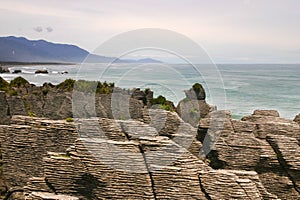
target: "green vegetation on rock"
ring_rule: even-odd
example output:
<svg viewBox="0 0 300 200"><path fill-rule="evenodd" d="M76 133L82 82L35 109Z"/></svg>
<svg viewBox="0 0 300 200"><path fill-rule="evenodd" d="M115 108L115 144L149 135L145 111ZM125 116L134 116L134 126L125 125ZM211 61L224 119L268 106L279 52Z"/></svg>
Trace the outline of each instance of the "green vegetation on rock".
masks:
<svg viewBox="0 0 300 200"><path fill-rule="evenodd" d="M159 105L159 108L164 110L171 111L170 106L168 105Z"/></svg>
<svg viewBox="0 0 300 200"><path fill-rule="evenodd" d="M201 92L199 91L203 89L203 86L199 83L195 83L192 87L195 92Z"/></svg>
<svg viewBox="0 0 300 200"><path fill-rule="evenodd" d="M65 90L69 91L73 90L74 85L76 81L72 79L67 79L61 83L57 85L56 84L56 88Z"/></svg>
<svg viewBox="0 0 300 200"><path fill-rule="evenodd" d="M102 83L98 81L97 84L96 93L99 94L109 94L113 92L114 84L115 83L108 83L105 81L102 85Z"/></svg>
<svg viewBox="0 0 300 200"><path fill-rule="evenodd" d="M166 98L161 95L160 94L157 98L153 98L151 101L151 102L153 105L156 104L164 105L168 103L167 102Z"/></svg>
<svg viewBox="0 0 300 200"><path fill-rule="evenodd" d="M94 93L96 91L97 87L97 82L95 81L91 81L80 80L76 81L74 86L74 90L77 91L88 93Z"/></svg>
<svg viewBox="0 0 300 200"><path fill-rule="evenodd" d="M46 96L48 94L49 90L50 89L45 88L47 89L43 89L42 92L43 96Z"/></svg>
<svg viewBox="0 0 300 200"><path fill-rule="evenodd" d="M154 105L159 105L159 107L157 108L163 109L169 111L173 111L175 110L171 109L170 102L167 101L166 98L161 95L160 95L156 98L151 99L151 104Z"/></svg>
<svg viewBox="0 0 300 200"><path fill-rule="evenodd" d="M10 86L13 87L18 87L25 86L30 84L27 80L22 77L18 77L14 79L10 82Z"/></svg>
<svg viewBox="0 0 300 200"><path fill-rule="evenodd" d="M195 83L192 87L191 89L185 91L186 97L188 99L205 100L206 96L205 91L203 87L200 83Z"/></svg>
<svg viewBox="0 0 300 200"><path fill-rule="evenodd" d="M108 94L112 93L114 87L114 83L109 83L105 82L101 83L100 81L90 81L80 80L76 81L72 79L66 79L65 81L61 83L56 86L57 89L61 89L69 91L71 91L74 89L77 91L88 93L92 93L95 92L98 94Z"/></svg>
<svg viewBox="0 0 300 200"><path fill-rule="evenodd" d="M73 122L74 121L73 118L69 117L67 119L66 117L66 122Z"/></svg>
<svg viewBox="0 0 300 200"><path fill-rule="evenodd" d="M8 94L11 96L17 96L18 94L17 90L12 89L8 91Z"/></svg>
<svg viewBox="0 0 300 200"><path fill-rule="evenodd" d="M28 111L28 116L31 117L36 117L37 115L33 112L32 111Z"/></svg>
<svg viewBox="0 0 300 200"><path fill-rule="evenodd" d="M0 90L5 91L7 91L9 88L9 83L6 81L1 77L0 78Z"/></svg>

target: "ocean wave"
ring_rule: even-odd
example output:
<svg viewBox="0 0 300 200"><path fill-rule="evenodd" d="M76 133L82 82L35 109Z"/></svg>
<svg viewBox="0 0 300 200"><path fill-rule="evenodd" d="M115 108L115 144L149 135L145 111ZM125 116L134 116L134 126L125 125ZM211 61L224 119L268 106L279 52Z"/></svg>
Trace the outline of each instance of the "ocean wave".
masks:
<svg viewBox="0 0 300 200"><path fill-rule="evenodd" d="M35 74L36 78L38 76L50 76L48 74L44 74L40 73L41 74Z"/></svg>
<svg viewBox="0 0 300 200"><path fill-rule="evenodd" d="M22 71L22 73L27 74L35 74L35 71L29 71L21 69Z"/></svg>

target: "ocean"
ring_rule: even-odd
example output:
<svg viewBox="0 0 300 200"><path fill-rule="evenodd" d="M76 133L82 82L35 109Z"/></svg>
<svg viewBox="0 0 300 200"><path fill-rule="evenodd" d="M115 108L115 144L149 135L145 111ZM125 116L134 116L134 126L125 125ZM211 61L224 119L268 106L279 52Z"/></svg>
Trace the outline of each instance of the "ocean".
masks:
<svg viewBox="0 0 300 200"><path fill-rule="evenodd" d="M125 88L149 88L153 90L155 96L162 95L176 104L185 97L184 91L190 88L194 83L198 82L202 84L206 90L208 103L216 105L218 109L223 109L230 110L233 118L239 119L243 116L251 114L255 109L274 109L279 111L281 117L293 119L295 115L300 113L300 65L278 64L230 64L210 65L164 64L113 64L109 65L105 64L79 64L77 65L21 65L10 67L11 72L17 69L23 70L21 74L1 74L0 76L9 81L18 76L22 76L33 84L41 85L45 82L49 82L56 84L61 82L68 78L87 80L97 80L101 81L114 82L117 86ZM50 74L35 74L34 72L39 69L47 69ZM66 70L69 74L61 74Z"/></svg>

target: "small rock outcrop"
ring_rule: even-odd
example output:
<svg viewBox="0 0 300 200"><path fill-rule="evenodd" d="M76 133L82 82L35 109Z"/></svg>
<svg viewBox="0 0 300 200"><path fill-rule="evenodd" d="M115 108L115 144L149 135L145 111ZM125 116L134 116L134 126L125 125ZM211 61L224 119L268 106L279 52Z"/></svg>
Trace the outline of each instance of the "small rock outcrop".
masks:
<svg viewBox="0 0 300 200"><path fill-rule="evenodd" d="M8 67L6 67L0 66L0 74L3 73L9 73L10 72Z"/></svg>
<svg viewBox="0 0 300 200"><path fill-rule="evenodd" d="M253 114L253 115L260 116L264 116L275 117L279 117L279 115L278 111L274 110L255 110Z"/></svg>
<svg viewBox="0 0 300 200"><path fill-rule="evenodd" d="M296 115L296 116L293 121L298 122L296 123L300 124L300 114Z"/></svg>
<svg viewBox="0 0 300 200"><path fill-rule="evenodd" d="M202 85L198 83L195 83L192 88L186 91L185 90L186 98L180 101L176 109L177 112L184 121L191 124L192 126L197 127L199 122L201 118L205 118L209 113L215 109L216 108L207 104L205 100L206 96L205 91Z"/></svg>
<svg viewBox="0 0 300 200"><path fill-rule="evenodd" d="M206 94L204 89L202 85L198 83L195 83L192 87L191 89L187 90L184 91L187 99L191 99L204 100L206 99Z"/></svg>
<svg viewBox="0 0 300 200"><path fill-rule="evenodd" d="M14 74L17 74L22 73L22 70L16 69L15 70L14 69L12 73Z"/></svg>
<svg viewBox="0 0 300 200"><path fill-rule="evenodd" d="M49 73L48 70L37 70L36 69L35 74L48 74Z"/></svg>

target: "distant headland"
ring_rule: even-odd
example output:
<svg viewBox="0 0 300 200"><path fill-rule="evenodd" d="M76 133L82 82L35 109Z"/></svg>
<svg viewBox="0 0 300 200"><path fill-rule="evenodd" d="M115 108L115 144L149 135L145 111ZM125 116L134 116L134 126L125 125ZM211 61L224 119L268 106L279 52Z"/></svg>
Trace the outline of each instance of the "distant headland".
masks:
<svg viewBox="0 0 300 200"><path fill-rule="evenodd" d="M89 52L75 45L54 43L43 40L29 40L23 37L7 36L9 37L0 37L0 63L45 63L43 64L52 63L66 64L71 63L80 63L84 62L91 63L108 63L112 62L117 63L161 63L161 61L150 58L145 58L137 60L131 59L121 59L114 57L108 57L100 55L96 55Z"/></svg>

